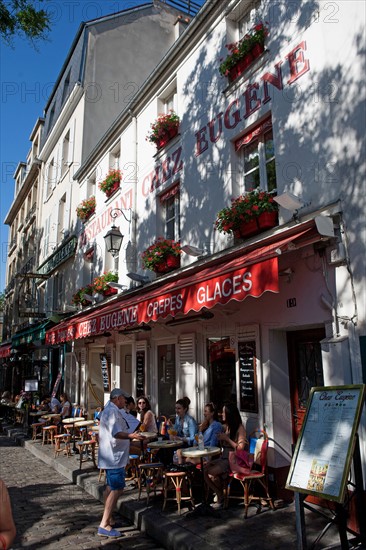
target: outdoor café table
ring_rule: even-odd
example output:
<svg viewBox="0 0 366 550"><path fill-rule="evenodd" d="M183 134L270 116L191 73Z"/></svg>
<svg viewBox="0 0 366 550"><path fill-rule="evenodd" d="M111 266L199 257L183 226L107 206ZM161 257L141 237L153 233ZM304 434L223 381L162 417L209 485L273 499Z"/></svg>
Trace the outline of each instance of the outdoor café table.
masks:
<svg viewBox="0 0 366 550"><path fill-rule="evenodd" d="M79 421L76 421L74 425L74 428L81 428L90 426L94 425L94 420L83 420Z"/></svg>
<svg viewBox="0 0 366 550"><path fill-rule="evenodd" d="M139 432L139 435L143 436L145 440L150 441L157 438L157 434L154 432ZM138 442L139 442L141 446L141 456L144 460L145 456L144 447L144 440L134 439L131 441Z"/></svg>
<svg viewBox="0 0 366 550"><path fill-rule="evenodd" d="M75 430L74 428L76 423L80 422L85 420L85 417L75 417L71 418L67 418L62 420L62 423L66 425L67 426L71 426L71 433L73 444L73 451L76 455L79 452L76 446L75 435Z"/></svg>
<svg viewBox="0 0 366 550"><path fill-rule="evenodd" d="M47 420L52 420L53 418L60 417L60 413L47 413L43 412L42 417L43 418L45 418Z"/></svg>
<svg viewBox="0 0 366 550"><path fill-rule="evenodd" d="M202 499L202 503L192 511L189 515L193 517L197 515L202 516L215 514L215 510L207 503L206 498L205 490L204 471L204 458L210 457L221 454L221 448L217 447L206 447L202 450L200 450L196 447L190 447L182 450L182 456L186 458L200 458L201 470L201 483Z"/></svg>
<svg viewBox="0 0 366 550"><path fill-rule="evenodd" d="M167 452L178 448L182 446L183 442L180 440L160 440L154 441L149 443L149 448L154 449L162 450L162 458L161 462L163 462L166 466L171 460L171 453Z"/></svg>

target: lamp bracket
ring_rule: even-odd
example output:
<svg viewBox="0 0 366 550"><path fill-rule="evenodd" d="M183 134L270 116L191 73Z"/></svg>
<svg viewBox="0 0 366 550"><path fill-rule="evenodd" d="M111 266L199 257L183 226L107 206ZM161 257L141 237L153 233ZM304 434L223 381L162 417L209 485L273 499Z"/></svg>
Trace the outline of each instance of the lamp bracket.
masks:
<svg viewBox="0 0 366 550"><path fill-rule="evenodd" d="M116 219L119 215L119 213L123 215L123 216L127 222L131 223L132 217L132 210L130 209L125 209L117 208L117 207L112 209L111 208L110 215L112 219ZM125 213L126 211L129 212L129 218L127 217Z"/></svg>

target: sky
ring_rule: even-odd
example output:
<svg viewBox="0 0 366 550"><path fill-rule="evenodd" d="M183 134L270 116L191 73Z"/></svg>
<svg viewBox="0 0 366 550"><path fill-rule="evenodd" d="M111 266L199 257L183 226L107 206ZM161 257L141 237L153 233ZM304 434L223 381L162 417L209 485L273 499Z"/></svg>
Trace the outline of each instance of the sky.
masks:
<svg viewBox="0 0 366 550"><path fill-rule="evenodd" d="M1 90L0 113L0 161L1 175L0 198L0 292L4 290L9 228L3 223L14 199L14 184L13 175L19 162L25 161L31 146L29 137L38 118L43 116L43 110L81 22L93 19L146 3L144 0L46 0L42 6L51 17L51 28L46 41L38 41L36 49L25 39L18 37L13 41L12 48L0 42L0 78ZM203 4L205 0L195 0L198 4Z"/></svg>

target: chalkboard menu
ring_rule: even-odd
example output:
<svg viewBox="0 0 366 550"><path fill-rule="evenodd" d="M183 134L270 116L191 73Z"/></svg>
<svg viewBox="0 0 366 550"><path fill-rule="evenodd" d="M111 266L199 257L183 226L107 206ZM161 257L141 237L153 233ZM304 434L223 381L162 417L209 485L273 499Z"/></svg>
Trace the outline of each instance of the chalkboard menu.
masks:
<svg viewBox="0 0 366 550"><path fill-rule="evenodd" d="M109 368L107 356L106 354L100 354L101 367L103 384L103 388L105 392L109 392L110 390L110 384L109 380L110 380L109 372Z"/></svg>
<svg viewBox="0 0 366 550"><path fill-rule="evenodd" d="M248 341L246 342L239 342L238 346L239 360L239 380L240 402L240 411L258 413L257 379L256 370L256 341Z"/></svg>
<svg viewBox="0 0 366 550"><path fill-rule="evenodd" d="M145 351L138 351L136 354L136 397L144 395L145 377Z"/></svg>

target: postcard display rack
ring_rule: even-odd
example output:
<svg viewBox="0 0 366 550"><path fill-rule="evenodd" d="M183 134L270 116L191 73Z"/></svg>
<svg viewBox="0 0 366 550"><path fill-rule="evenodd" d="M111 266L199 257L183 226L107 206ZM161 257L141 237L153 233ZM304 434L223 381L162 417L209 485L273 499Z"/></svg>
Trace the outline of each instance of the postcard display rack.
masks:
<svg viewBox="0 0 366 550"><path fill-rule="evenodd" d="M358 385L321 387L312 387L306 414L293 456L287 481L286 488L295 492L295 496L298 550L307 550L304 508L321 515L329 521L312 545L313 549L332 524L337 524L342 550L350 548L347 533L351 533L357 542L366 542L365 521L365 508L363 502L363 482L358 435L357 431L365 401L365 384ZM354 489L353 498L357 499L356 508L360 533L355 533L347 525L348 484ZM310 505L305 499L308 495L335 502L335 515L331 517L320 509ZM348 480L353 459L353 481Z"/></svg>

